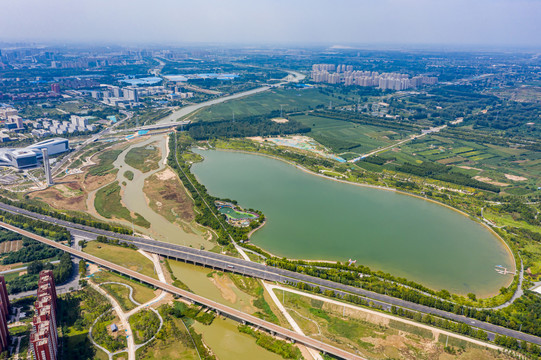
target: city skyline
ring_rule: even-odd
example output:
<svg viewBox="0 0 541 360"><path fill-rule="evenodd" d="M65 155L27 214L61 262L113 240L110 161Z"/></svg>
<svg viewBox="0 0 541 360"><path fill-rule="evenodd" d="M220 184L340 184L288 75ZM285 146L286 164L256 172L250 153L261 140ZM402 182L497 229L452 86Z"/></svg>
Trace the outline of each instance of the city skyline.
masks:
<svg viewBox="0 0 541 360"><path fill-rule="evenodd" d="M407 45L427 46L434 45L471 47L478 45L490 47L541 47L541 24L538 20L541 15L541 1L535 0L481 0L473 3L464 0L446 1L409 0L357 1L348 0L332 2L326 0L285 2L264 0L255 2L236 0L227 3L213 0L202 3L166 0L151 3L137 1L117 0L111 3L103 0L74 2L54 0L45 3L34 0L23 0L4 4L0 19L0 41L62 42L160 44L211 43L218 44L270 44L274 43L344 45L360 44Z"/></svg>

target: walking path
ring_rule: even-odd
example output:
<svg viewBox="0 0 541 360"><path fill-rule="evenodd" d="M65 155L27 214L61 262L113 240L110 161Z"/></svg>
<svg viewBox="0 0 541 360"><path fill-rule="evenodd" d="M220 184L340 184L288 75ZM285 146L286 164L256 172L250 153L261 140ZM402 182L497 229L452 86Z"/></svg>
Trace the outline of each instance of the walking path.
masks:
<svg viewBox="0 0 541 360"><path fill-rule="evenodd" d="M98 285L90 281L91 286L107 298L112 305L114 310L117 314L123 326L126 330L128 360L135 360L137 350L152 341L163 326L163 319L157 310L149 306L160 301L168 294L162 290L158 296L146 303L141 304L133 298L133 287L127 284L118 282L105 282ZM135 344L132 330L129 322L129 318L144 308L147 308L156 314L160 321L159 328L152 338L141 344ZM117 301L117 300L100 287L106 284L115 284L127 287L129 290L129 298L137 307L125 313ZM158 277L161 282L166 283L165 276L162 269L158 255L154 254L149 254L142 250L138 250L141 254L149 259L153 262ZM107 312L98 317L91 326L89 333L90 339L95 346L99 348L107 354L110 360L116 355L126 351L126 348L113 353L96 343L92 336L92 329L99 319L107 313Z"/></svg>
<svg viewBox="0 0 541 360"><path fill-rule="evenodd" d="M441 125L443 126L431 128L427 131L423 132L422 134L414 135L406 139L400 141L391 145L387 146L386 147L374 150L373 151L362 155L358 157L348 161L349 162L353 163L365 158L371 156L398 146L404 143L420 138L429 134L438 132L448 126L446 125Z"/></svg>
<svg viewBox="0 0 541 360"><path fill-rule="evenodd" d="M115 298L110 295L104 290L99 286L90 281L89 284L96 290L101 294L105 296L112 305L114 310L117 314L123 326L126 331L126 335L128 348L128 360L135 360L135 345L132 331L129 323L128 318L118 303ZM95 345L105 352L111 360L112 360L115 353L112 353L95 342L92 336L92 330L94 326L101 317L107 313L105 313L98 317L95 321L90 329L89 336L93 344ZM123 352L120 351L116 353Z"/></svg>
<svg viewBox="0 0 541 360"><path fill-rule="evenodd" d="M129 289L129 298L134 304L138 306L141 305L140 303L136 301L133 297L133 291L134 293L133 287L127 284L119 282L104 282L99 284L99 286L100 286L108 284L113 284L123 286Z"/></svg>
<svg viewBox="0 0 541 360"><path fill-rule="evenodd" d="M507 350L494 344L485 342L464 336L444 330L412 321L402 318L393 316L385 313L372 310L347 303L308 293L274 284L266 284L273 294L275 292L271 290L279 290L311 298L317 300L340 306L362 312L392 320L397 321L413 326L430 330L435 336L436 342L438 337L437 334L441 334L473 343L480 346L500 351L507 351ZM475 321L472 320L472 325L474 325Z"/></svg>

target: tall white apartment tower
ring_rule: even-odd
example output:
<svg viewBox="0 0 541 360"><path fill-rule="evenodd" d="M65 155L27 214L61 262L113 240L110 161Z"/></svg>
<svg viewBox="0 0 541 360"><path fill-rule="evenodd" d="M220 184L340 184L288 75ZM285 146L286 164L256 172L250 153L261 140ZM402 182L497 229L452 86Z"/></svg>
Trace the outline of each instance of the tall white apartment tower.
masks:
<svg viewBox="0 0 541 360"><path fill-rule="evenodd" d="M52 177L49 160L47 148L42 148L43 161L47 186L50 186L54 184Z"/></svg>

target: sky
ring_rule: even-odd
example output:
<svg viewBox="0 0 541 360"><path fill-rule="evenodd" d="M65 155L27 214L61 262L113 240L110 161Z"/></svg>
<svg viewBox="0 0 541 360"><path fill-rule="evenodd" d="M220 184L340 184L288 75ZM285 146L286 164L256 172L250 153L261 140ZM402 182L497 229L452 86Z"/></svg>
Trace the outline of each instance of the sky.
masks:
<svg viewBox="0 0 541 360"><path fill-rule="evenodd" d="M324 44L333 45L376 44L528 47L541 48L541 0L189 0L0 0L0 41L67 42L123 44L176 44L197 43L228 44Z"/></svg>

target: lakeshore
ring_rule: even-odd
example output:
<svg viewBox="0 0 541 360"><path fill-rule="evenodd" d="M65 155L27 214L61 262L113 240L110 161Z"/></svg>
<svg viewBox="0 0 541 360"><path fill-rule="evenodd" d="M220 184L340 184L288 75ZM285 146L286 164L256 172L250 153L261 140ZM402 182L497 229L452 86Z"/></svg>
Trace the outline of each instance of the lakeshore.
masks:
<svg viewBox="0 0 541 360"><path fill-rule="evenodd" d="M459 294L474 292L481 297L491 296L513 279L497 274L493 269L495 265L504 264L510 268L516 267L507 246L488 229L457 210L434 201L392 189L372 185L353 183L337 179L333 182L324 181L330 177L318 174L286 161L275 162L270 156L253 158L260 154L216 151L210 152L196 151L207 159L193 166L192 170L212 195L234 198L242 205L262 210L268 223L252 235L252 243L278 256L311 260L345 261L351 258L361 264L418 282L434 289L444 288ZM214 169L215 178L210 180L205 176L207 167ZM300 199L290 188L297 188L301 194ZM494 239L501 245L494 247ZM295 167L284 166L284 162ZM419 202L419 198L430 201Z"/></svg>

